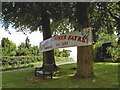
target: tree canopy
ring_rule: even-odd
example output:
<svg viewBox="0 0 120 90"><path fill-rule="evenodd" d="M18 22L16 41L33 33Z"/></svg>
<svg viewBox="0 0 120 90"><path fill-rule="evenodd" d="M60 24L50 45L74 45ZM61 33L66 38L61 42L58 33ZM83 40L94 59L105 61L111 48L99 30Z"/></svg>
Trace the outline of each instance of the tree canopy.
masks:
<svg viewBox="0 0 120 90"><path fill-rule="evenodd" d="M89 13L90 11L90 22L93 28L93 34L95 42L97 38L98 38L99 32L100 31L104 29L105 30L107 30L108 34L112 34L116 31L118 35L119 36L120 32L119 25L120 27L120 14L119 16L120 10L120 2L102 2L94 3L95 2L91 3L90 9ZM118 37L119 39L120 37Z"/></svg>
<svg viewBox="0 0 120 90"><path fill-rule="evenodd" d="M16 44L11 41L7 38L2 38L1 43L2 51L2 55L5 56L11 56L16 55Z"/></svg>
<svg viewBox="0 0 120 90"><path fill-rule="evenodd" d="M74 18L79 17L80 14L76 14L75 12L77 12L75 8L76 7L76 3L70 2L72 3L66 2L67 3L63 2L64 3L56 2L53 3L49 2L44 3L42 2L23 2L9 2L5 3L5 1L2 5L2 14L3 26L7 28L10 24L14 25L12 26L19 29L18 30L26 31L26 30L31 32L37 30L38 27L42 29L41 22L41 18L42 12L46 10L48 13L51 20L52 18L51 26L54 32L58 32L53 34L58 34L67 30L71 30L65 27L69 25L70 22L73 26L77 27L78 26L80 25L76 25L77 20ZM106 28L108 31L108 33L113 33L113 30L116 26L116 30L119 36L120 31L119 30L120 22L120 18L119 14L120 12L119 10L120 6L119 2L96 2L98 3L92 2L94 3L89 3L90 5L89 11L90 15L89 14L90 22L91 26L92 24L94 37L98 36L98 33L95 32L97 32L103 28ZM81 21L80 19L79 23ZM80 27L76 28L78 29ZM82 11L81 9L80 11Z"/></svg>
<svg viewBox="0 0 120 90"><path fill-rule="evenodd" d="M63 19L61 18L66 17L70 15L72 13L67 9L69 8L70 10L70 3L56 3L58 2L53 3L43 2L45 3L41 2L7 2L3 2L2 5L2 17L3 17L2 19L4 24L2 25L6 28L8 28L9 25L12 24L14 28L18 28L18 30L22 30L23 31L27 30L31 32L37 30L38 26L40 29L41 25L41 19L42 19L41 17L44 11L46 11L49 15L49 16L51 19L55 19L56 16L58 20ZM68 13L65 13L66 12Z"/></svg>

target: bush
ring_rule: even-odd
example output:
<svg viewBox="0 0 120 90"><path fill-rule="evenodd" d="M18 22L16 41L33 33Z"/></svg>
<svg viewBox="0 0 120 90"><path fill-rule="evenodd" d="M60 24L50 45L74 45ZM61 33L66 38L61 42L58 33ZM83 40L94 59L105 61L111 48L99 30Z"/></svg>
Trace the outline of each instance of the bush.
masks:
<svg viewBox="0 0 120 90"><path fill-rule="evenodd" d="M108 61L116 61L114 57L114 60L112 60L114 56L115 57L120 56L118 54L117 56L114 54L119 52L118 51L115 47L116 47L117 43L116 39L118 38L116 34L109 34L106 29L104 29L100 31L97 39L95 43L94 44L93 48L94 52L93 50L94 54L94 61L103 61L101 62Z"/></svg>
<svg viewBox="0 0 120 90"><path fill-rule="evenodd" d="M72 58L64 57L55 57L55 61L58 62L69 62L74 60Z"/></svg>
<svg viewBox="0 0 120 90"><path fill-rule="evenodd" d="M29 67L34 65L31 65L31 63L36 62L42 62L43 58L42 56L15 56L11 57L7 56L3 56L5 57L2 57L2 59L0 59L1 62L2 60L2 69L5 69L3 70L8 69L20 68L23 67L21 68L25 67ZM55 62L57 63L61 63L73 61L73 59L72 58L62 57L55 57Z"/></svg>
<svg viewBox="0 0 120 90"><path fill-rule="evenodd" d="M115 46L117 47L110 47L107 49L108 53L110 53L112 57L112 61L115 62L120 62L120 46Z"/></svg>
<svg viewBox="0 0 120 90"><path fill-rule="evenodd" d="M11 57L7 56L3 56L2 59L2 60L0 60L1 61L2 61L2 64L3 68L11 68L11 67L13 68L17 68L22 66L22 67L30 65L30 63L35 62L42 61L42 57L40 56L15 56Z"/></svg>

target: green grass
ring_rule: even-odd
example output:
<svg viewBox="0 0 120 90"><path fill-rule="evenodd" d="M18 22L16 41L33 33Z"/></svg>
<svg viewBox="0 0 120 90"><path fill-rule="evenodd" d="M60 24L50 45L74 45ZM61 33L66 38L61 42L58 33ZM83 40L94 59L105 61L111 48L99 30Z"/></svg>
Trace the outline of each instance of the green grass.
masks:
<svg viewBox="0 0 120 90"><path fill-rule="evenodd" d="M19 71L11 72L6 72L2 73L3 77L2 76L3 81L2 86L4 88L117 88L118 86L118 63L95 63L94 66L94 70L95 78L89 79L74 79L71 77L75 75L76 70L72 69L70 69L76 67L76 64L60 65L59 67L62 69L59 69L59 71L53 79L48 79L50 78L43 79L40 77L35 77L34 74L34 69L28 70Z"/></svg>

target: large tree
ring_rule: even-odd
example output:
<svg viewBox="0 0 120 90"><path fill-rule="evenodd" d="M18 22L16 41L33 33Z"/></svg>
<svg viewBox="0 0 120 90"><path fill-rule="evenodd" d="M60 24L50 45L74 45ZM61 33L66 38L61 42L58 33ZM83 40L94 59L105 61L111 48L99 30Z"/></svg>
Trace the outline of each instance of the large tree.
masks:
<svg viewBox="0 0 120 90"><path fill-rule="evenodd" d="M72 30L82 31L84 27L85 28L90 27L89 20L89 11L90 3L83 3L79 2L81 3L72 3L72 15L69 15L69 17L64 19L62 22L62 20L58 22L57 21L54 25L55 27L57 23L58 24L57 27L56 33L58 34L61 33L65 33L69 31L70 31L70 27ZM87 78L92 77L94 76L93 69L93 64L92 66L93 60L92 49L92 45L88 46L81 46L83 47L79 46L77 48L77 71L75 75L75 77L82 78Z"/></svg>
<svg viewBox="0 0 120 90"><path fill-rule="evenodd" d="M32 32L36 30L37 30L38 27L42 26L43 36L43 38L44 40L51 37L50 22L49 14L48 13L46 8L45 10L45 6L48 4L42 3L34 3L26 2L22 3L16 2L8 2L6 3L2 3L2 8L3 22L4 24L2 25L6 28L8 28L11 23L13 27L17 29L19 30L17 31L23 31L25 33L26 30ZM53 51L50 51L43 54L43 62L49 64L53 63L54 59ZM49 56L52 58L49 60L47 59L50 59L45 57Z"/></svg>
<svg viewBox="0 0 120 90"><path fill-rule="evenodd" d="M69 26L74 30L79 30L79 31L86 27L90 27L89 26L93 28L93 38L95 43L101 30L107 30L108 34L113 34L115 30L118 34L119 37L119 25L120 27L119 6L120 6L119 2L109 3L104 2L92 3L85 3L80 2L82 3L72 3L72 13L71 17L69 14L69 18L63 20L63 21L61 20L54 23L54 27L58 26L57 27L56 32L53 34L65 33L69 31L70 31ZM94 76L92 63L93 55L92 44L91 46L79 47L78 46L77 61L77 71L75 75L76 76L82 78L86 78Z"/></svg>
<svg viewBox="0 0 120 90"><path fill-rule="evenodd" d="M79 2L81 3L76 3L75 8L76 8L75 11L75 16L74 14L75 19L74 22L75 20L78 24L77 30L81 29L81 30L86 27L92 26L93 30L92 29L93 33L94 38L93 36L93 38L95 43L97 36L98 36L100 31L103 30L107 30L108 34L112 34L116 31L118 35L118 39L119 38L120 32L120 27L119 29L120 23L120 15L119 17L120 9L119 11L120 7L120 2L113 3L115 2L110 3L102 2L95 3L91 3ZM92 77L94 76L92 63L93 58L93 54L92 45L91 46L79 47L77 49L77 71L75 75L76 76L80 78L87 78Z"/></svg>
<svg viewBox="0 0 120 90"><path fill-rule="evenodd" d="M92 66L93 60L92 49L92 45L88 45L90 46L78 46L77 49L77 71L75 75L76 77L81 78L90 78L94 76L93 71L93 64ZM89 18L89 13L88 8L89 10L90 3L86 3L80 2L78 3L76 3L75 8L76 8L75 15L76 21L78 22L79 26L80 29L78 30L83 30L83 28L85 28L90 27Z"/></svg>
<svg viewBox="0 0 120 90"><path fill-rule="evenodd" d="M68 8L69 8L67 4L66 6L66 3L62 4L64 3L44 3L46 2L42 3L38 2L37 3L33 2L26 2L22 3L16 2L10 2L4 3L3 1L2 6L2 12L3 26L7 29L10 24L12 24L12 26L20 31L26 32L27 31L33 32L33 31L37 30L38 27L39 29L39 30L43 32L43 40L45 40L51 37L52 36L51 34L50 23L50 19L55 20L53 19L59 20L63 17L67 16L68 15L63 13L66 12L68 12L64 6ZM43 55L43 63L44 61L43 66L45 62L47 64L52 64L54 63L55 65L54 55L54 51L52 50L50 51L44 52Z"/></svg>

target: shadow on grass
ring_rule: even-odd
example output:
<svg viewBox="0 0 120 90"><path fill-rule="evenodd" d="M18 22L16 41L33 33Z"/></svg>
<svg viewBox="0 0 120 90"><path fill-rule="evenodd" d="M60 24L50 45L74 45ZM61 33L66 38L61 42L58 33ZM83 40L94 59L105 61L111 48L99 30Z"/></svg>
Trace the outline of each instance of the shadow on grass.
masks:
<svg viewBox="0 0 120 90"><path fill-rule="evenodd" d="M42 78L44 77L40 76L35 77L34 74L34 69L21 71L11 72L9 72L3 73L3 84L5 88L17 87L28 88L26 87L33 88L117 88L118 86L118 72L117 65L114 65L102 63L102 64L97 63L93 66L95 67L94 71L95 77L93 78L83 79L75 78L74 76L76 72L76 69L70 69L76 67L76 64L62 65L59 66L60 68L58 72L53 77L53 79L51 79L50 77L46 77L45 79ZM11 78L12 77L14 78Z"/></svg>

